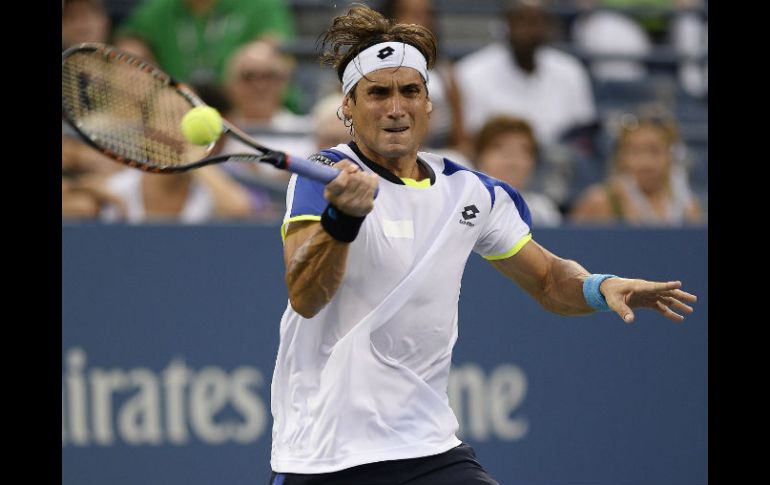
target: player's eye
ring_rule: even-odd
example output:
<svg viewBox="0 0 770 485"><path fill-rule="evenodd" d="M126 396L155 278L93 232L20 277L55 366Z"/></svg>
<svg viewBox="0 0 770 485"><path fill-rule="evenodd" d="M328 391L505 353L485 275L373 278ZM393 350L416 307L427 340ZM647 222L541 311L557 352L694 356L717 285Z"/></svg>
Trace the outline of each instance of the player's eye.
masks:
<svg viewBox="0 0 770 485"><path fill-rule="evenodd" d="M372 87L367 91L369 95L376 97L384 97L388 95L390 91L388 88L382 87Z"/></svg>
<svg viewBox="0 0 770 485"><path fill-rule="evenodd" d="M416 85L409 85L404 87L402 91L403 94L409 96L415 96L420 94L421 90L420 86L415 84Z"/></svg>

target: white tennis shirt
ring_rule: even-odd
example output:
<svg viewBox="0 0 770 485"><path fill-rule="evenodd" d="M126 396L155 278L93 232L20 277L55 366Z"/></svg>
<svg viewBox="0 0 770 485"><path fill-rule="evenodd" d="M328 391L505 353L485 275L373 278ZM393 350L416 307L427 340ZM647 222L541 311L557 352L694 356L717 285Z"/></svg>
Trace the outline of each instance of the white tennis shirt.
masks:
<svg viewBox="0 0 770 485"><path fill-rule="evenodd" d="M288 304L280 324L280 341L271 388L273 422L271 464L273 471L288 473L327 473L367 463L435 455L461 444L455 434L459 424L448 402L447 389L452 351L457 335L457 317L462 273L471 250L490 260L511 257L531 238L529 209L517 191L504 183L430 153L418 153L420 161L431 172L430 183L403 182L367 160L353 143L322 151L320 160L330 164L346 157L360 165L363 170L381 173L379 194L357 237L350 245L345 275L334 297L314 318L304 319ZM288 223L299 220L318 220L327 205L321 183L293 175L287 191L287 206L282 235Z"/></svg>

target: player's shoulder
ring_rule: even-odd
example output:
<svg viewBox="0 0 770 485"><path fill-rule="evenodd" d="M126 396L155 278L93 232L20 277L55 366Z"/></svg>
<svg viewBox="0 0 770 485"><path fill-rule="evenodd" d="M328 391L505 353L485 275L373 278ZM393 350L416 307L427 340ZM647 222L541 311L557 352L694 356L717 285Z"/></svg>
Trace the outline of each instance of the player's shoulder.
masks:
<svg viewBox="0 0 770 485"><path fill-rule="evenodd" d="M466 160L461 161L445 155L427 152L420 152L420 158L431 164L437 172L446 177L450 177L458 173L465 174L470 181L476 180L482 183L497 180L479 171L474 169L472 163Z"/></svg>
<svg viewBox="0 0 770 485"><path fill-rule="evenodd" d="M503 197L513 202L518 206L523 204L523 197L519 191L508 183L493 177L485 173L474 169L444 157L440 171L436 171L442 175L440 176L458 178L468 184L470 184L480 191L488 193L491 200L491 207L494 207L499 194L504 194Z"/></svg>
<svg viewBox="0 0 770 485"><path fill-rule="evenodd" d="M349 148L346 144L341 144L334 147L322 149L310 156L308 160L325 165L332 166L344 159L351 159L351 154L347 148Z"/></svg>

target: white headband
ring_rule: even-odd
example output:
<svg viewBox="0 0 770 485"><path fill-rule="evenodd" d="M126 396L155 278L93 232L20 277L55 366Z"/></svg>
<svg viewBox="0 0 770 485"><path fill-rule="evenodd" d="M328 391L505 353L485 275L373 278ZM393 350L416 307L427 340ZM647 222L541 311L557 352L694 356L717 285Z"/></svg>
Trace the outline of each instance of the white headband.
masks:
<svg viewBox="0 0 770 485"><path fill-rule="evenodd" d="M369 73L380 69L403 66L415 69L421 74L426 83L428 82L427 62L419 50L411 45L399 42L382 42L374 45L362 51L347 64L343 76L343 94L347 95L359 80Z"/></svg>

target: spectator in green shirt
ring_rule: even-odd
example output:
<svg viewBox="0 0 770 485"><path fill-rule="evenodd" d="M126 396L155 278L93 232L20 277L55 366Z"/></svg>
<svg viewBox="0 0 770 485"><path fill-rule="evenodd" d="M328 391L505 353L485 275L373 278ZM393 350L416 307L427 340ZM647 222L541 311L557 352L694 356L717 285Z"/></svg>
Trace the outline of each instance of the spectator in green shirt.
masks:
<svg viewBox="0 0 770 485"><path fill-rule="evenodd" d="M222 83L225 62L239 46L256 39L272 39L278 43L294 37L294 27L291 12L284 0L143 0L135 10L118 29L117 37L137 39L147 44L160 66L175 78L190 83Z"/></svg>

